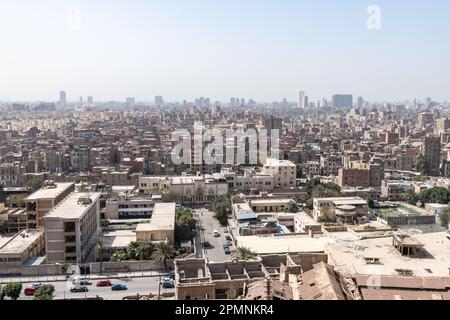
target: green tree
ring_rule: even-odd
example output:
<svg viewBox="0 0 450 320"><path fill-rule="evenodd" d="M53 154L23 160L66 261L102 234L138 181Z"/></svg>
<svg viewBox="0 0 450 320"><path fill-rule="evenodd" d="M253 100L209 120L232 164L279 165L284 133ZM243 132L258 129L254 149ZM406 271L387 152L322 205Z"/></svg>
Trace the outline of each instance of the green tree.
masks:
<svg viewBox="0 0 450 320"><path fill-rule="evenodd" d="M312 193L312 197L314 198L333 197L338 197L340 194L340 188L338 187L339 189L336 188L336 185L332 184L328 184L330 185L318 185L313 189Z"/></svg>
<svg viewBox="0 0 450 320"><path fill-rule="evenodd" d="M149 241L145 241L145 242L139 244L139 245L136 252L136 257L138 260L142 260L146 261L147 260L151 260L153 252L154 252L155 248L154 244L153 243Z"/></svg>
<svg viewBox="0 0 450 320"><path fill-rule="evenodd" d="M0 203L4 203L6 200L6 192L5 194L3 185L0 185Z"/></svg>
<svg viewBox="0 0 450 320"><path fill-rule="evenodd" d="M441 226L447 229L448 229L450 220L450 207L446 207L441 213L440 216L440 220Z"/></svg>
<svg viewBox="0 0 450 320"><path fill-rule="evenodd" d="M409 190L405 195L405 199L407 199L408 203L412 205L417 205L417 204L420 200L420 195L414 192L414 190Z"/></svg>
<svg viewBox="0 0 450 320"><path fill-rule="evenodd" d="M320 179L316 178L315 179L311 179L307 181L306 185L306 189L309 195L312 195L312 193L315 187L321 184L320 181Z"/></svg>
<svg viewBox="0 0 450 320"><path fill-rule="evenodd" d="M227 226L228 224L228 216L231 212L231 194L227 193L216 198L216 199L212 206L212 210L215 212L214 217L219 221L222 226Z"/></svg>
<svg viewBox="0 0 450 320"><path fill-rule="evenodd" d="M61 273L66 274L70 266L70 264L69 263L65 263L61 265L60 268Z"/></svg>
<svg viewBox="0 0 450 320"><path fill-rule="evenodd" d="M423 155L419 155L417 158L415 163L416 171L421 173L421 174L425 176L429 175L429 165L428 163Z"/></svg>
<svg viewBox="0 0 450 320"><path fill-rule="evenodd" d="M159 242L156 246L155 250L153 254L153 258L156 262L160 262L164 264L165 269L167 270L167 260L172 259L176 256L176 251L172 244L168 242Z"/></svg>
<svg viewBox="0 0 450 320"><path fill-rule="evenodd" d="M113 262L121 262L127 260L127 256L125 252L121 251L117 251L110 257L110 261Z"/></svg>
<svg viewBox="0 0 450 320"><path fill-rule="evenodd" d="M29 192L32 193L42 188L43 184L43 182L39 180L33 180L33 181L29 183L27 187L28 187Z"/></svg>
<svg viewBox="0 0 450 320"><path fill-rule="evenodd" d="M303 177L303 170L301 166L299 165L297 165L296 171L296 175L297 179L299 179Z"/></svg>
<svg viewBox="0 0 450 320"><path fill-rule="evenodd" d="M238 247L234 253L233 254L233 259L236 259L241 261L254 260L256 259L256 254L246 247Z"/></svg>
<svg viewBox="0 0 450 320"><path fill-rule="evenodd" d="M53 285L44 285L35 291L34 300L53 300L55 288Z"/></svg>
<svg viewBox="0 0 450 320"><path fill-rule="evenodd" d="M140 246L138 242L134 241L130 242L127 248L126 254L128 259L131 260L138 260L138 254L139 246Z"/></svg>
<svg viewBox="0 0 450 320"><path fill-rule="evenodd" d="M104 241L104 239L102 238L98 238L96 241L96 248L97 248L100 261L100 274L102 273L103 259Z"/></svg>
<svg viewBox="0 0 450 320"><path fill-rule="evenodd" d="M450 200L450 194L449 189L442 187L433 187L435 188L427 189L423 190L420 194L420 201L424 204L429 203L448 204Z"/></svg>
<svg viewBox="0 0 450 320"><path fill-rule="evenodd" d="M195 236L195 231L197 222L193 215L192 209L188 208L178 208L176 211L176 222L175 229L176 241L177 243L181 241L190 240Z"/></svg>
<svg viewBox="0 0 450 320"><path fill-rule="evenodd" d="M313 210L313 198L308 198L310 199L307 199L305 204L306 204L307 211L308 210Z"/></svg>
<svg viewBox="0 0 450 320"><path fill-rule="evenodd" d="M291 202L293 201L289 202L287 206L285 207L285 211L291 213L295 213L299 212L299 207L296 202Z"/></svg>
<svg viewBox="0 0 450 320"><path fill-rule="evenodd" d="M3 290L4 294L9 297L13 300L17 300L19 297L21 293L22 289L22 284L20 283L10 283L6 285Z"/></svg>
<svg viewBox="0 0 450 320"><path fill-rule="evenodd" d="M8 222L6 221L0 221L0 234L5 233L8 231Z"/></svg>

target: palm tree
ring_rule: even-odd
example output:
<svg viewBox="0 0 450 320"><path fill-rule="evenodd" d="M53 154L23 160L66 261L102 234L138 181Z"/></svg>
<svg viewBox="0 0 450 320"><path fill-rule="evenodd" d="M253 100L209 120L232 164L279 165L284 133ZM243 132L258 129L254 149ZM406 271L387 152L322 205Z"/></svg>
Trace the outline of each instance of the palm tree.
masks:
<svg viewBox="0 0 450 320"><path fill-rule="evenodd" d="M161 262L164 263L164 266L167 271L167 261L168 259L172 259L176 256L176 251L174 247L168 242L161 242L157 244L155 249L156 249L153 255L153 259L157 262Z"/></svg>
<svg viewBox="0 0 450 320"><path fill-rule="evenodd" d="M130 260L137 260L138 252L140 246L136 241L132 241L128 246L127 251L127 255Z"/></svg>
<svg viewBox="0 0 450 320"><path fill-rule="evenodd" d="M98 238L96 241L96 246L99 254L100 262L100 275L102 272L103 254L104 245L104 241L103 238Z"/></svg>
<svg viewBox="0 0 450 320"><path fill-rule="evenodd" d="M239 247L235 250L237 251L233 253L233 258L239 260L244 261L251 260L255 260L256 258L256 254L246 247Z"/></svg>
<svg viewBox="0 0 450 320"><path fill-rule="evenodd" d="M153 243L149 241L144 241L146 242L141 243L138 248L136 252L136 255L137 259L142 260L151 260L152 255L154 250L155 250L155 247Z"/></svg>

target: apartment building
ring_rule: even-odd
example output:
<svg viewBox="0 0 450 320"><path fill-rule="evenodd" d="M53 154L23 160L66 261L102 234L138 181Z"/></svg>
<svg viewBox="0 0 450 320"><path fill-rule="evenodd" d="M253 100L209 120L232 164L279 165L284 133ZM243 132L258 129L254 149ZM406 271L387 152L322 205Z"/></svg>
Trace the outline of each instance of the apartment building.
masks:
<svg viewBox="0 0 450 320"><path fill-rule="evenodd" d="M118 196L114 196L110 198L106 201L105 215L105 219L128 219L149 218L151 217L156 203L161 201L161 199L156 197L150 197L127 195L120 195Z"/></svg>
<svg viewBox="0 0 450 320"><path fill-rule="evenodd" d="M381 187L382 180L384 176L384 170L380 164L372 163L351 162L349 168L340 168L338 174L338 183L340 187Z"/></svg>
<svg viewBox="0 0 450 320"><path fill-rule="evenodd" d="M328 218L333 219L340 215L343 218L349 217L350 220L356 218L356 216L363 216L368 214L368 208L367 201L359 197L337 197L335 198L314 198L313 203L313 216L316 221L319 221Z"/></svg>
<svg viewBox="0 0 450 320"><path fill-rule="evenodd" d="M46 247L47 259L49 263L62 263L66 262L77 263L85 262L84 261L94 246L95 242L101 231L99 210L101 193L76 193L74 192L52 210L44 217Z"/></svg>
<svg viewBox="0 0 450 320"><path fill-rule="evenodd" d="M26 171L25 166L20 163L16 161L12 163L4 163L0 164L0 185L7 187L20 187L24 186L23 175Z"/></svg>
<svg viewBox="0 0 450 320"><path fill-rule="evenodd" d="M274 187L277 188L295 187L296 183L296 166L293 162L286 160L271 159L267 159L267 160L263 167L262 173L268 175L273 175Z"/></svg>
<svg viewBox="0 0 450 320"><path fill-rule="evenodd" d="M75 183L57 183L53 181L45 181L43 187L24 199L27 210L27 227L31 229L42 228L44 224L43 221L44 216L70 194L75 188Z"/></svg>
<svg viewBox="0 0 450 320"><path fill-rule="evenodd" d="M44 232L40 230L22 230L21 232L10 238L0 244L0 274L2 269L12 268L27 265L32 258L43 256L44 252ZM4 238L0 238L1 241Z"/></svg>

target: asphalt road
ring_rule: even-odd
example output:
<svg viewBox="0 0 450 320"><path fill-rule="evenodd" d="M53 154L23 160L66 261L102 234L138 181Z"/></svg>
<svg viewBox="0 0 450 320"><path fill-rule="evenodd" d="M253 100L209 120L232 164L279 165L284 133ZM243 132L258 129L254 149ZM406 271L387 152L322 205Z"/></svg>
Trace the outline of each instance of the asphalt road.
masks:
<svg viewBox="0 0 450 320"><path fill-rule="evenodd" d="M205 241L206 240L211 243L212 247L205 250L207 257L210 262L218 262L231 261L231 255L225 254L223 248L223 244L225 240L225 235L228 235L223 233L223 228L220 224L214 217L214 213L206 209L199 209L195 211L199 214L198 215L201 222L201 226L205 229L203 232ZM213 237L213 231L215 229L220 232L220 237ZM230 248L233 249L233 247Z"/></svg>
<svg viewBox="0 0 450 320"><path fill-rule="evenodd" d="M148 295L149 293L158 294L159 277L145 277L147 278L111 279L112 284L123 283L129 288L125 291L112 291L110 287L96 287L97 280L92 280L92 285L88 285L89 291L86 293L71 293L70 288L72 285L71 281L63 282L65 281L57 282L41 282L44 284L51 284L55 286L54 299L60 299L83 298L88 297L92 298L98 296L108 300L122 300L122 297L140 294L141 295ZM22 293L19 300L32 300L34 297L28 297L23 294L23 290L32 283L22 283L23 286ZM165 289L161 287L161 293L170 292L174 292L176 289Z"/></svg>

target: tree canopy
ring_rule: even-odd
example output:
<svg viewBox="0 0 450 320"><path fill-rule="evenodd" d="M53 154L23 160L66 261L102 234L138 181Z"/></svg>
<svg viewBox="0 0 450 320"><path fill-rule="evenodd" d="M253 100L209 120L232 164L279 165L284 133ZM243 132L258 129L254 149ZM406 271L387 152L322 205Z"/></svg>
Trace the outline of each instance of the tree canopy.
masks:
<svg viewBox="0 0 450 320"><path fill-rule="evenodd" d="M20 283L8 283L3 289L3 293L6 294L4 295L9 297L13 300L17 300L19 297L21 293L22 289L22 284Z"/></svg>
<svg viewBox="0 0 450 320"><path fill-rule="evenodd" d="M256 254L253 252L252 252L250 248L244 247L238 247L234 253L233 254L233 258L239 260L244 261L251 260L255 260L256 258Z"/></svg>
<svg viewBox="0 0 450 320"><path fill-rule="evenodd" d="M219 221L222 226L227 226L228 224L228 216L231 212L231 194L227 193L226 194L218 196L212 206L212 210L215 212L214 217Z"/></svg>
<svg viewBox="0 0 450 320"><path fill-rule="evenodd" d="M450 207L448 207L444 209L440 215L440 220L441 226L447 229L448 229L450 221Z"/></svg>
<svg viewBox="0 0 450 320"><path fill-rule="evenodd" d="M44 285L35 291L34 300L53 300L55 288L53 285Z"/></svg>

